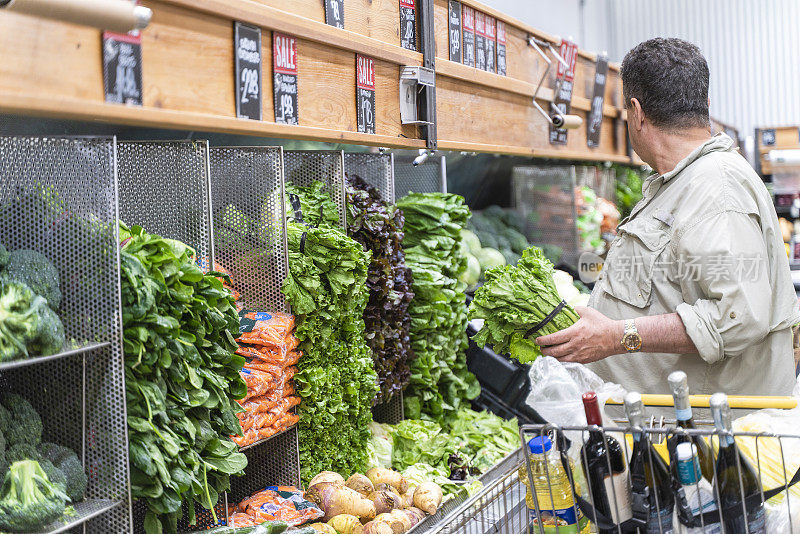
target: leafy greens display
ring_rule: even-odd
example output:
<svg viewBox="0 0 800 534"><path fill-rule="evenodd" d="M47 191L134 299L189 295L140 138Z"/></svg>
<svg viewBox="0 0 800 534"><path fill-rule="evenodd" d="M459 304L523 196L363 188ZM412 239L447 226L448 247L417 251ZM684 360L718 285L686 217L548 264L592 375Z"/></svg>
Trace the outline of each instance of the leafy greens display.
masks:
<svg viewBox="0 0 800 534"><path fill-rule="evenodd" d="M411 366L411 382L404 398L406 417L441 421L455 414L465 401L476 397L481 391L476 379L467 369L465 351L467 346L466 325L467 321L465 289L467 285L457 279L466 268L467 260L461 246L461 232L471 214L463 198L457 195L438 193L411 193L397 202L397 208L403 211L406 219L403 247L406 254L406 265L412 270L414 298L409 307L411 318L411 343L416 357Z"/></svg>
<svg viewBox="0 0 800 534"><path fill-rule="evenodd" d="M364 314L368 345L372 351L374 367L378 377L379 390L375 399L376 403L384 403L406 387L410 378L410 360L414 359L410 346L409 332L411 320L408 310L413 294L411 290L411 271L406 266L402 246L404 217L400 210L391 210L381 198L377 190L357 176L348 176L346 191L348 204L348 234L372 253L367 279L369 298Z"/></svg>
<svg viewBox="0 0 800 534"><path fill-rule="evenodd" d="M524 251L522 257L515 267L505 266L489 270L486 274L486 282L476 293L469 310L469 319L484 319L484 325L472 339L479 346L492 345L496 353L508 353L522 363L531 362L541 355L540 347L532 340L536 337L550 334L566 328L578 321L579 317L572 307L568 304L548 323L529 338L524 337L530 328L540 323L558 306L562 299L559 295L553 278L554 270L552 263L545 257L541 249L533 247Z"/></svg>
<svg viewBox="0 0 800 534"><path fill-rule="evenodd" d="M368 425L372 419L371 408L376 389L376 376L373 369L372 356L365 340L364 311L368 298L366 283L370 254L337 227L339 219L335 204L325 192L320 181L308 187L286 186L289 272L282 288L297 320L295 334L300 342L299 348L303 354L297 365L298 371L294 378L298 394L301 398L299 429L301 476L305 484L320 471L335 471L347 477L354 472L363 472L367 459Z"/></svg>
<svg viewBox="0 0 800 534"><path fill-rule="evenodd" d="M236 415L241 409L234 399L242 398L248 389L239 374L245 359L235 354L239 320L230 292L224 288L219 273L204 274L198 266L192 249L180 242L146 233L141 227L120 225L124 347L132 497L146 500L148 508L145 524L147 534L165 532L174 533L182 502L188 505L191 524L194 520L194 500L212 511L220 493L229 489L229 475L241 473L248 461L228 436L242 432Z"/></svg>

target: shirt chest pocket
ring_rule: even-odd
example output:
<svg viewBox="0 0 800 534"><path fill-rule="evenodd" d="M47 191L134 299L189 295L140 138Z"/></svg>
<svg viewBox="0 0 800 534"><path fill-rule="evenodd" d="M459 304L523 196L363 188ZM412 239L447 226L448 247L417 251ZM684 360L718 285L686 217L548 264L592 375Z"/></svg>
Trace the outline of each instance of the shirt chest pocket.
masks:
<svg viewBox="0 0 800 534"><path fill-rule="evenodd" d="M638 308L646 308L650 303L655 278L667 280L669 263L667 256L669 252L667 245L670 241L670 226L658 219L641 217L628 222L618 230L618 236L614 241L606 259L606 267L604 267L603 290L614 298Z"/></svg>

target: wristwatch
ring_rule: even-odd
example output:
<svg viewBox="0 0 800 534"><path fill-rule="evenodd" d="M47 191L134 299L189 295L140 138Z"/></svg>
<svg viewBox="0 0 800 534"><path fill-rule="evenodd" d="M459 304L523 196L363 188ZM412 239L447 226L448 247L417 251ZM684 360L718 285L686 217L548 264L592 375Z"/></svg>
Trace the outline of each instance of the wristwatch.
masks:
<svg viewBox="0 0 800 534"><path fill-rule="evenodd" d="M640 351L642 346L642 339L636 327L633 318L625 321L624 333L621 342L621 343L627 353L632 353Z"/></svg>

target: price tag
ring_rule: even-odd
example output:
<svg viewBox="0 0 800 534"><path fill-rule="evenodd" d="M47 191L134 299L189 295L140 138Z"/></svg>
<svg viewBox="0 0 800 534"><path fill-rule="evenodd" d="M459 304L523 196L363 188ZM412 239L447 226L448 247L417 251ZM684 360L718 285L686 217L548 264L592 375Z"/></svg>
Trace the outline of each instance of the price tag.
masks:
<svg viewBox="0 0 800 534"><path fill-rule="evenodd" d="M475 67L481 70L486 70L486 37L485 33L486 29L486 16L483 12L475 11Z"/></svg>
<svg viewBox="0 0 800 534"><path fill-rule="evenodd" d="M323 0L325 11L325 20L326 24L342 29L344 29L344 0Z"/></svg>
<svg viewBox="0 0 800 534"><path fill-rule="evenodd" d="M497 36L497 57L496 61L497 69L497 74L505 76L507 73L506 50L506 26L503 21L497 20L496 30Z"/></svg>
<svg viewBox="0 0 800 534"><path fill-rule="evenodd" d="M577 54L578 48L576 44L566 40L562 40L560 48L560 54L569 66L568 70L559 60L557 69L556 86L554 105L564 114L569 114L571 109L571 99L573 91L574 78ZM567 141L567 130L555 128L551 124L550 129L550 144L566 145Z"/></svg>
<svg viewBox="0 0 800 534"><path fill-rule="evenodd" d="M774 146L776 142L776 129L765 129L761 131L761 144L764 146Z"/></svg>
<svg viewBox="0 0 800 534"><path fill-rule="evenodd" d="M485 45L486 71L496 73L496 19L486 14L485 21Z"/></svg>
<svg viewBox="0 0 800 534"><path fill-rule="evenodd" d="M103 70L105 102L117 103L141 106L143 97L142 90L142 67L141 34L119 34L111 32L103 32Z"/></svg>
<svg viewBox="0 0 800 534"><path fill-rule="evenodd" d="M597 56L592 103L587 122L587 145L594 148L599 146L600 135L603 119L603 110L605 90L608 70L608 57L602 54Z"/></svg>
<svg viewBox="0 0 800 534"><path fill-rule="evenodd" d="M295 125L299 124L298 92L297 42L296 38L273 32L273 86L275 119L276 123Z"/></svg>
<svg viewBox="0 0 800 534"><path fill-rule="evenodd" d="M462 51L461 6L460 2L453 0L449 0L449 12L448 16L449 22L449 59L452 61L462 63Z"/></svg>
<svg viewBox="0 0 800 534"><path fill-rule="evenodd" d="M475 67L476 63L475 38L475 10L468 6L462 4L462 16L463 38L463 63L468 66Z"/></svg>
<svg viewBox="0 0 800 534"><path fill-rule="evenodd" d="M262 66L261 33L260 28L250 26L237 21L235 25L234 39L235 57L236 111L237 117L258 120L262 120Z"/></svg>
<svg viewBox="0 0 800 534"><path fill-rule="evenodd" d="M415 0L399 0L400 6L400 21L401 43L402 48L413 50L417 50L416 37L416 15Z"/></svg>
<svg viewBox="0 0 800 534"><path fill-rule="evenodd" d="M375 134L375 116L376 112L375 105L375 67L373 59L365 56L356 55L356 81L357 103L357 115L358 131L361 133Z"/></svg>

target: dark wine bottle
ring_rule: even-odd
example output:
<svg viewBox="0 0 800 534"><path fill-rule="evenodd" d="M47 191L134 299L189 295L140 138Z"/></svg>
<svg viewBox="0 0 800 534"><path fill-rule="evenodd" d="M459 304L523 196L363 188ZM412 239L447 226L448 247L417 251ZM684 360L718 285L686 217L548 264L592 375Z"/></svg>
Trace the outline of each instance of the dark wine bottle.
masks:
<svg viewBox="0 0 800 534"><path fill-rule="evenodd" d="M613 437L598 430L590 430L588 438L581 449L581 461L593 504L597 511L618 525L632 518L631 497L626 460L619 442ZM582 397L588 425L603 426L596 393L587 391ZM609 534L618 532L617 529L598 528L598 534Z"/></svg>
<svg viewBox="0 0 800 534"><path fill-rule="evenodd" d="M687 382L687 375L682 371L675 371L669 375L668 380L673 396L676 415L677 426L684 429L695 429ZM703 477L710 483L713 481L714 471L714 458L708 445L702 437L697 435L693 436L677 433L669 438L667 447L670 452L673 478L677 481L677 473L674 468L677 464L674 454L678 444L686 442L693 443L696 447Z"/></svg>
<svg viewBox="0 0 800 534"><path fill-rule="evenodd" d="M731 433L731 416L727 396L723 393L715 393L710 400L711 412L716 429L723 433L719 438L719 449L716 461L716 487L718 495L718 506L723 512L725 531L730 533L765 534L765 513L761 496L762 492L759 480L753 468L738 448Z"/></svg>
<svg viewBox="0 0 800 534"><path fill-rule="evenodd" d="M641 395L636 392L630 392L624 397L625 408L630 424L633 428L633 448L629 466L634 491L643 491L638 493L649 506L649 513L646 527L639 530L644 534L673 534L673 524L674 498L672 491L670 475L667 465L653 447L647 434L641 430L645 428L644 415L644 408ZM636 480L644 480L645 488L637 488Z"/></svg>

